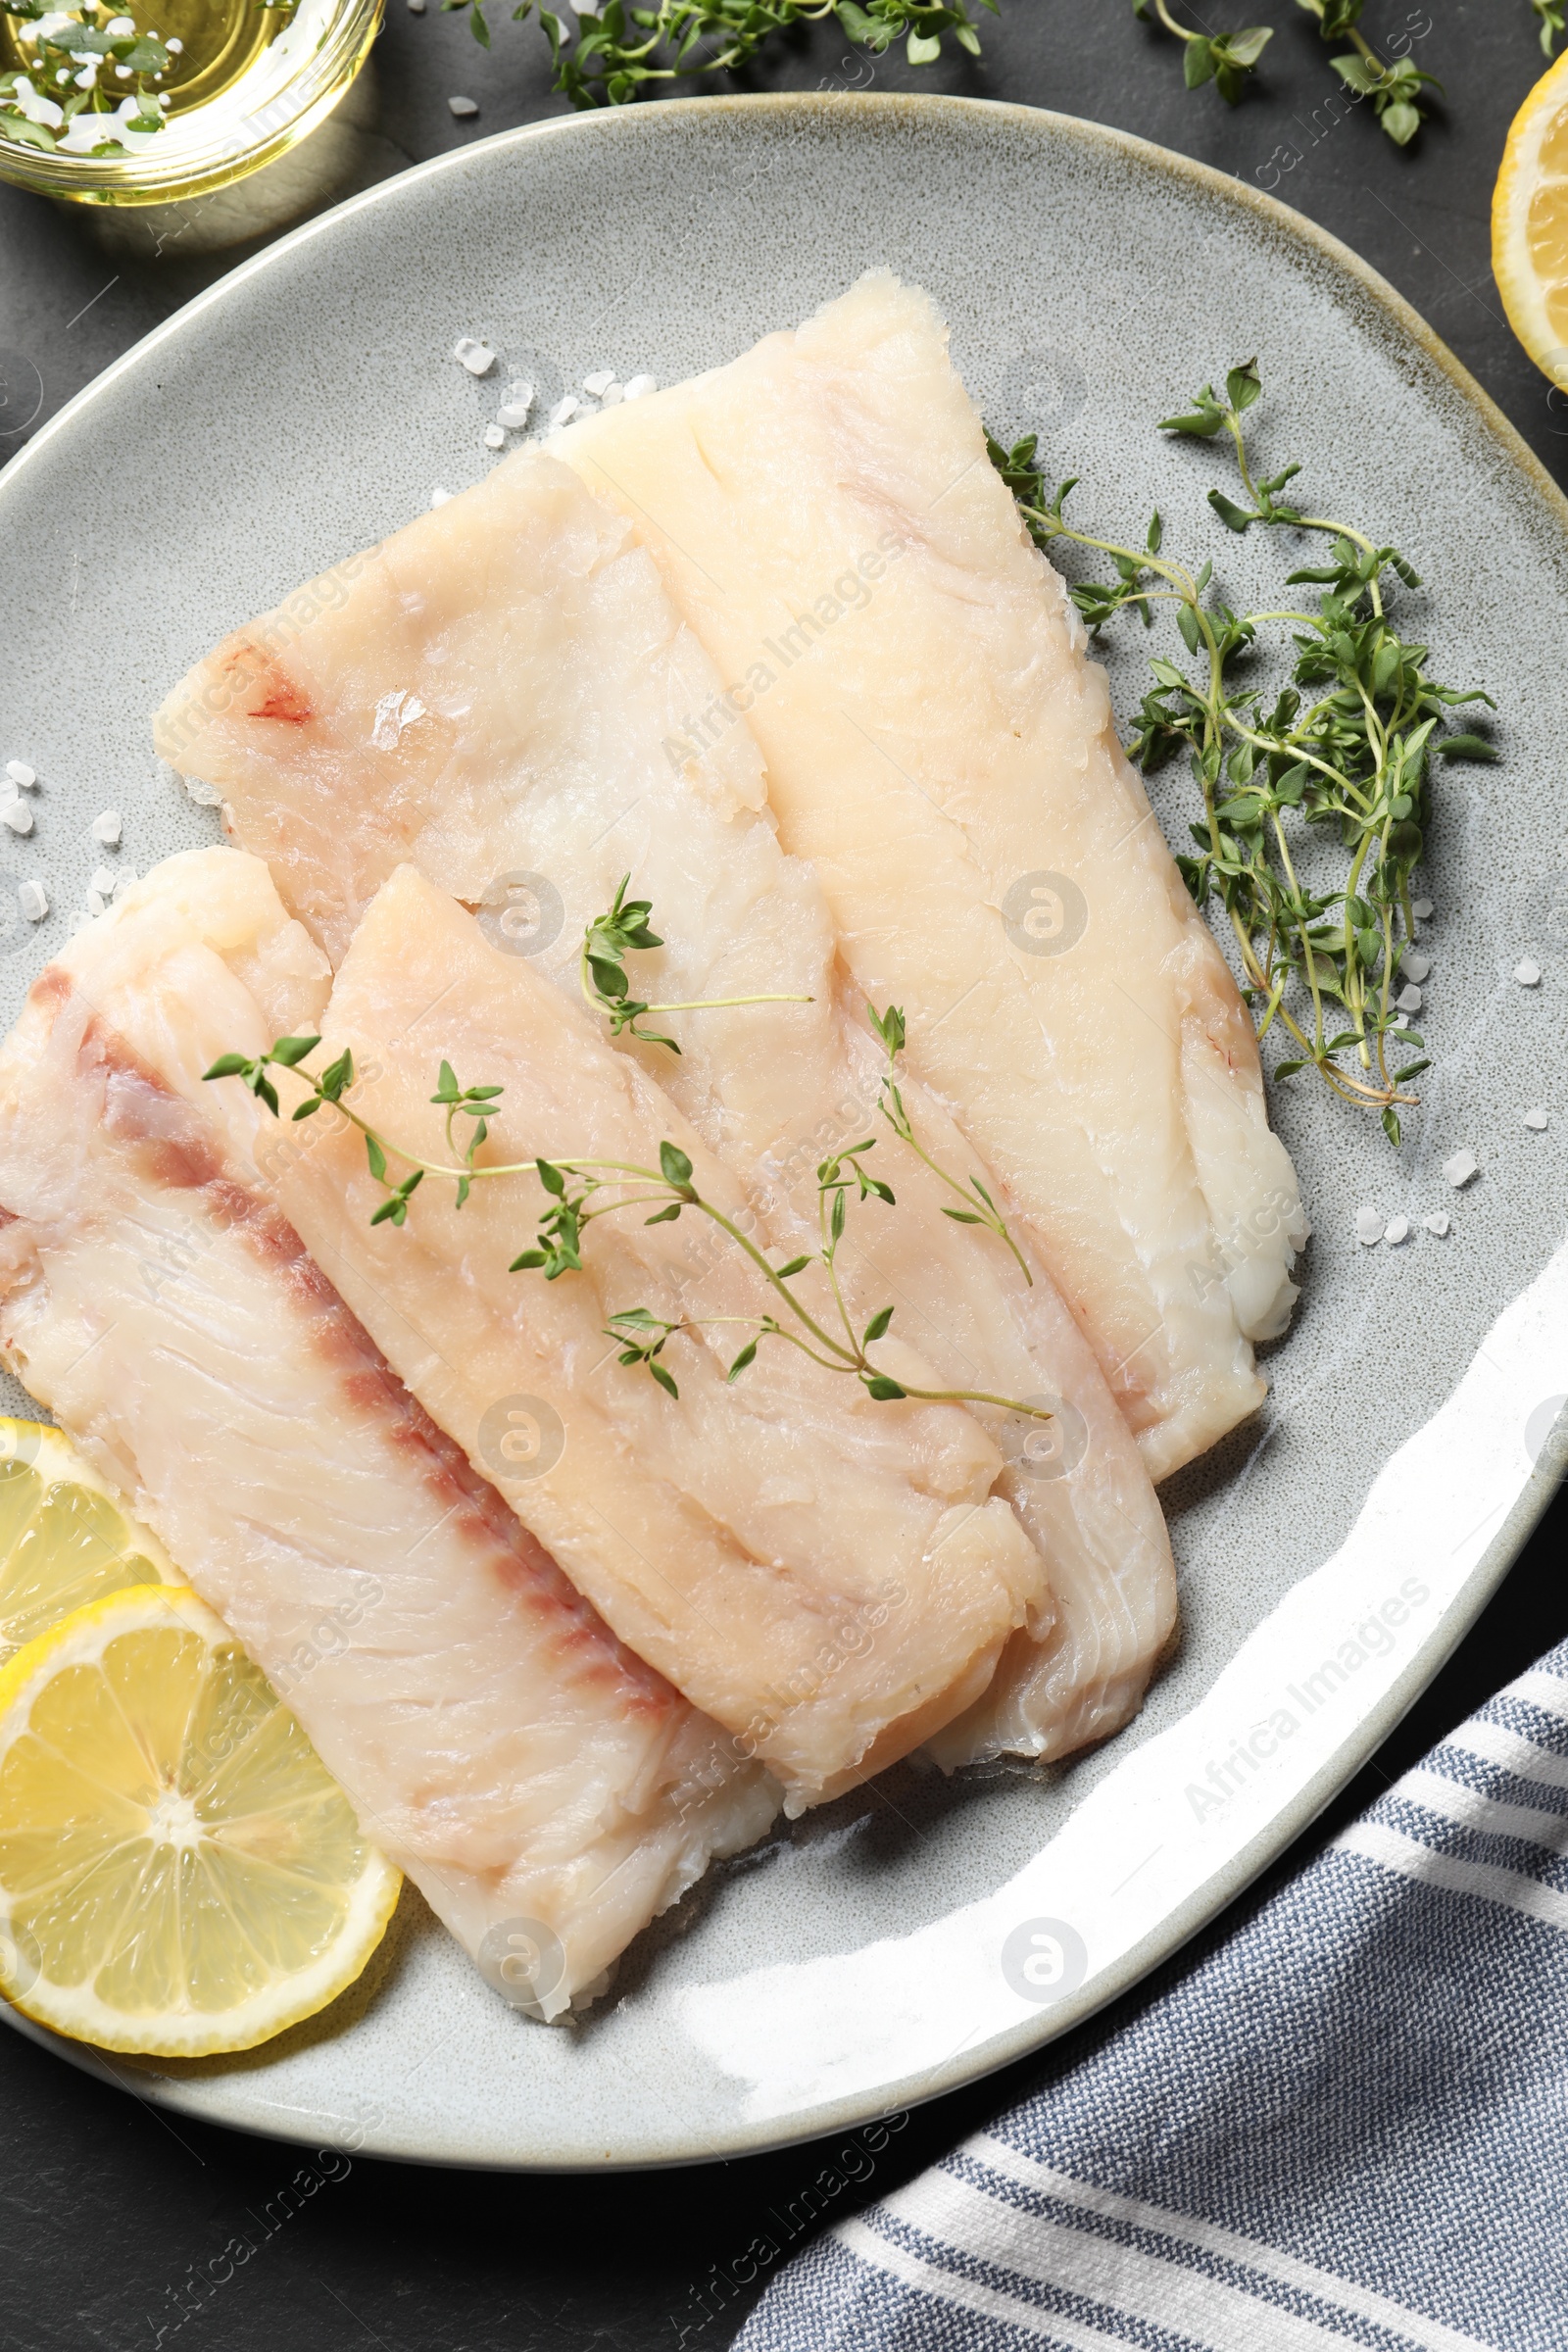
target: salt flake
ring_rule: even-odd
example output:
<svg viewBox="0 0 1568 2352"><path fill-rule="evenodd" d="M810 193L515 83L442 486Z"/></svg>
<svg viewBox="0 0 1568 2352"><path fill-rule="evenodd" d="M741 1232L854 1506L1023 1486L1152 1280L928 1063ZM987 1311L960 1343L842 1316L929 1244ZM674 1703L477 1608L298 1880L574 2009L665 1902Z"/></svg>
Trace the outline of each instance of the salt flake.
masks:
<svg viewBox="0 0 1568 2352"><path fill-rule="evenodd" d="M36 777L32 768L21 760L14 760L7 762L5 770L6 778L20 789L33 789L36 784Z"/></svg>
<svg viewBox="0 0 1568 2352"><path fill-rule="evenodd" d="M1533 988L1540 984L1542 977L1541 967L1532 959L1527 957L1521 960L1514 968L1512 976L1516 983L1522 987Z"/></svg>
<svg viewBox="0 0 1568 2352"><path fill-rule="evenodd" d="M476 116L479 110L477 103L470 98L463 95L454 95L448 98L449 109L454 118L465 119Z"/></svg>
<svg viewBox="0 0 1568 2352"><path fill-rule="evenodd" d="M91 876L90 892L107 902L115 893L117 878L115 873L104 867L98 867Z"/></svg>
<svg viewBox="0 0 1568 2352"><path fill-rule="evenodd" d="M565 424L581 411L581 404L574 396L567 394L552 410L549 420L552 427L559 427Z"/></svg>
<svg viewBox="0 0 1568 2352"><path fill-rule="evenodd" d="M601 399L609 388L616 380L612 370L605 369L586 375L582 381L582 389L596 400Z"/></svg>
<svg viewBox="0 0 1568 2352"><path fill-rule="evenodd" d="M1423 998L1421 989L1414 986L1405 986L1400 992L1396 1001L1399 1008L1406 1013L1412 1014L1422 1009Z"/></svg>
<svg viewBox="0 0 1568 2352"><path fill-rule="evenodd" d="M1418 919L1424 920L1432 917L1434 910L1434 903L1428 899L1421 899L1412 903L1412 913Z"/></svg>
<svg viewBox="0 0 1568 2352"><path fill-rule="evenodd" d="M1446 1238L1449 1231L1450 1221L1448 1213L1441 1210L1425 1213L1422 1221L1427 1231L1437 1238Z"/></svg>
<svg viewBox="0 0 1568 2352"><path fill-rule="evenodd" d="M93 821L91 831L94 840L107 847L119 847L122 837L122 822L121 812L116 809L111 808L103 810Z"/></svg>
<svg viewBox="0 0 1568 2352"><path fill-rule="evenodd" d="M1375 1246L1384 1236L1384 1220L1379 1210L1371 1206L1362 1206L1356 1211L1355 1228L1357 1241L1365 1247Z"/></svg>
<svg viewBox="0 0 1568 2352"><path fill-rule="evenodd" d="M1423 983L1428 977L1432 968L1430 958L1418 953L1408 953L1401 958L1400 969L1412 982Z"/></svg>
<svg viewBox="0 0 1568 2352"><path fill-rule="evenodd" d="M14 833L24 836L32 832L33 826L32 810L19 799L5 806L0 811L0 816Z"/></svg>
<svg viewBox="0 0 1568 2352"><path fill-rule="evenodd" d="M429 505L431 510L438 509L451 501L455 494L438 485L433 487L430 494Z"/></svg>
<svg viewBox="0 0 1568 2352"><path fill-rule="evenodd" d="M26 919L35 923L42 920L49 912L49 901L43 884L37 880L29 879L21 884L18 895L19 905L22 912Z"/></svg>
<svg viewBox="0 0 1568 2352"><path fill-rule="evenodd" d="M499 421L486 427L483 435L484 447L497 452L506 446L506 433Z"/></svg>
<svg viewBox="0 0 1568 2352"><path fill-rule="evenodd" d="M624 386L624 399L635 400L657 391L659 387L657 379L652 374L640 373L628 379Z"/></svg>
<svg viewBox="0 0 1568 2352"><path fill-rule="evenodd" d="M478 339L465 336L453 348L452 357L471 374L477 377L486 374L495 364L497 355L493 349Z"/></svg>
<svg viewBox="0 0 1568 2352"><path fill-rule="evenodd" d="M1537 1132L1544 1132L1549 1126L1549 1116L1545 1109L1540 1106L1534 1106L1523 1113L1523 1123L1527 1129Z"/></svg>
<svg viewBox="0 0 1568 2352"><path fill-rule="evenodd" d="M1384 1239L1392 1246L1397 1247L1405 1243L1410 1237L1412 1228L1409 1219L1403 1215L1397 1215L1389 1221L1384 1230Z"/></svg>
<svg viewBox="0 0 1568 2352"><path fill-rule="evenodd" d="M1443 1163L1442 1173L1454 1189L1461 1189L1470 1183L1479 1172L1479 1163L1473 1152L1463 1147Z"/></svg>

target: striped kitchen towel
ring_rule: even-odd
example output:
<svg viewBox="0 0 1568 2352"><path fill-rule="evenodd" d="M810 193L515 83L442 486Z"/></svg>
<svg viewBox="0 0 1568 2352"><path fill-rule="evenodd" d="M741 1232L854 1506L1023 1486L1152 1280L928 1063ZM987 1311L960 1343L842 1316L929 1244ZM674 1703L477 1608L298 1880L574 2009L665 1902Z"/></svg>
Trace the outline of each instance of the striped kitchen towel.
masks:
<svg viewBox="0 0 1568 2352"><path fill-rule="evenodd" d="M1194 1960L1187 1954L1132 2023L1077 2036L1028 2098L932 2170L825 2236L779 2275L738 2339L736 2352L1313 2352L1348 2344L1384 2352L1565 2352L1568 2322L1568 1648L1564 1644L1454 1733L1304 1871Z"/></svg>

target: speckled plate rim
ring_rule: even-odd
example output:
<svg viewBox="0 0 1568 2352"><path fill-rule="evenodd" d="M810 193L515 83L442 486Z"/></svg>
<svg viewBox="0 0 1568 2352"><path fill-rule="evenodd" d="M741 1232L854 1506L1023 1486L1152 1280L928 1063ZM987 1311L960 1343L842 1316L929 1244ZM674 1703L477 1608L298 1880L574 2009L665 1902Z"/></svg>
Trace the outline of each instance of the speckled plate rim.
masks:
<svg viewBox="0 0 1568 2352"><path fill-rule="evenodd" d="M1296 240L1351 284L1397 341L1415 346L1471 407L1479 423L1542 503L1568 550L1568 500L1487 393L1406 300L1350 248L1295 210L1209 166L1108 125L1005 102L935 94L779 93L662 101L654 107L568 116L500 133L399 173L282 237L181 309L74 396L0 471L0 524L8 491L37 451L153 354L199 332L206 314L243 285L342 222L416 184L548 138L610 138L660 120L757 113L808 119L851 112L864 123L893 112L919 121L1007 121L1020 137L1077 144L1180 181ZM1066 1998L979 2047L915 2074L766 2125L745 2127L654 2156L579 2163L518 2157L507 2170L548 2172L666 2169L789 2147L922 2104L978 2081L1057 2039L1119 1999L1226 1910L1311 1824L1359 1772L1455 1652L1524 1547L1568 1473L1567 1412L1490 1544L1414 1659L1314 1776L1251 1841L1162 1917L1158 1928L1095 1976L1081 1996ZM146 2102L210 2123L210 2114L168 2078L126 2078L102 2053L53 2034L0 2001L7 2023L78 2069ZM398 2141L395 2133L368 2133L355 2152L462 2170L465 2160ZM224 2128L312 2146L320 2134L235 2117ZM498 2169L491 2160L473 2159L476 2169Z"/></svg>

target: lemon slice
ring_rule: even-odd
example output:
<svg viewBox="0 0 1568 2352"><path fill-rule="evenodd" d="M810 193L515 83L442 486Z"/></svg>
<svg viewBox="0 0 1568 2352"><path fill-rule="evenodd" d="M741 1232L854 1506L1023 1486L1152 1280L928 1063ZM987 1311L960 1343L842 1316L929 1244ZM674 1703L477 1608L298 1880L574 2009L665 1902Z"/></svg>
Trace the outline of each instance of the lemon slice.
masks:
<svg viewBox="0 0 1568 2352"><path fill-rule="evenodd" d="M360 1974L383 1935L401 1886L400 1875L372 1846L301 1730L222 1624L187 1587L129 1587L81 1609L18 1653L0 1674L0 1987L21 2011L58 2033L114 2050L188 2057L248 2048L321 2009Z"/></svg>
<svg viewBox="0 0 1568 2352"><path fill-rule="evenodd" d="M107 1485L53 1426L0 1417L0 1667L24 1645L79 1607L123 1587L179 1583L179 1576L151 1533L128 1515Z"/></svg>
<svg viewBox="0 0 1568 2352"><path fill-rule="evenodd" d="M1552 380L1568 385L1568 58L1566 54L1533 88L1510 127L1493 202L1493 256L1494 275L1509 320L1528 353Z"/></svg>

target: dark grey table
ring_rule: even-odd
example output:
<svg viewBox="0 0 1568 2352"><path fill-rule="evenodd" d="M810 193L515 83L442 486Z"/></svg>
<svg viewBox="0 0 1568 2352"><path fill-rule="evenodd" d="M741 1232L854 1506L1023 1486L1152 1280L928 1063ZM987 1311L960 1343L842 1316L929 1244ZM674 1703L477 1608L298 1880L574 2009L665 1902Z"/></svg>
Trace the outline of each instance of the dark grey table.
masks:
<svg viewBox="0 0 1568 2352"><path fill-rule="evenodd" d="M263 2238L257 2221L301 2164L294 2150L185 2124L98 2085L8 2032L0 2038L0 2349L131 2352L175 2339L185 2352L330 2352L378 2343L388 2352L575 2352L601 2343L634 2352L720 2352L760 2287L735 2281L751 2240L828 2169L827 2218L836 2219L929 2160L1038 2077L1038 2061L917 2113L878 2160L830 2142L733 2164L650 2176L546 2179L458 2175L347 2159L221 2287L192 2283L236 2233ZM877 64L875 88L940 87L1036 104L1113 122L1275 190L1356 248L1403 292L1479 378L1560 480L1568 467L1568 401L1551 392L1511 339L1489 270L1489 198L1508 121L1542 66L1529 0L1369 0L1366 28L1375 40L1407 26L1418 62L1446 81L1449 105L1409 154L1396 154L1362 109L1346 112L1309 20L1288 0L1250 0L1239 14L1277 25L1264 84L1232 113L1211 90L1186 94L1174 44L1136 22L1127 0L1004 0L1003 22L987 27L985 64L917 76L896 61ZM82 220L0 186L0 343L37 369L40 422L139 336L249 251L191 256L174 236L158 252L106 253ZM356 172L362 179L555 111L539 32L494 6L495 47L486 58L459 17L413 16L392 0ZM1283 1875L1484 1696L1568 1631L1568 1589L1560 1572L1568 1511L1560 1501L1458 1657L1363 1777L1281 1868ZM785 41L751 86L811 88L843 73L844 37L831 25ZM477 99L479 116L461 125L445 105L453 91ZM1019 256L1048 290L1051 258ZM1116 2030L1113 2012L1078 2039Z"/></svg>

